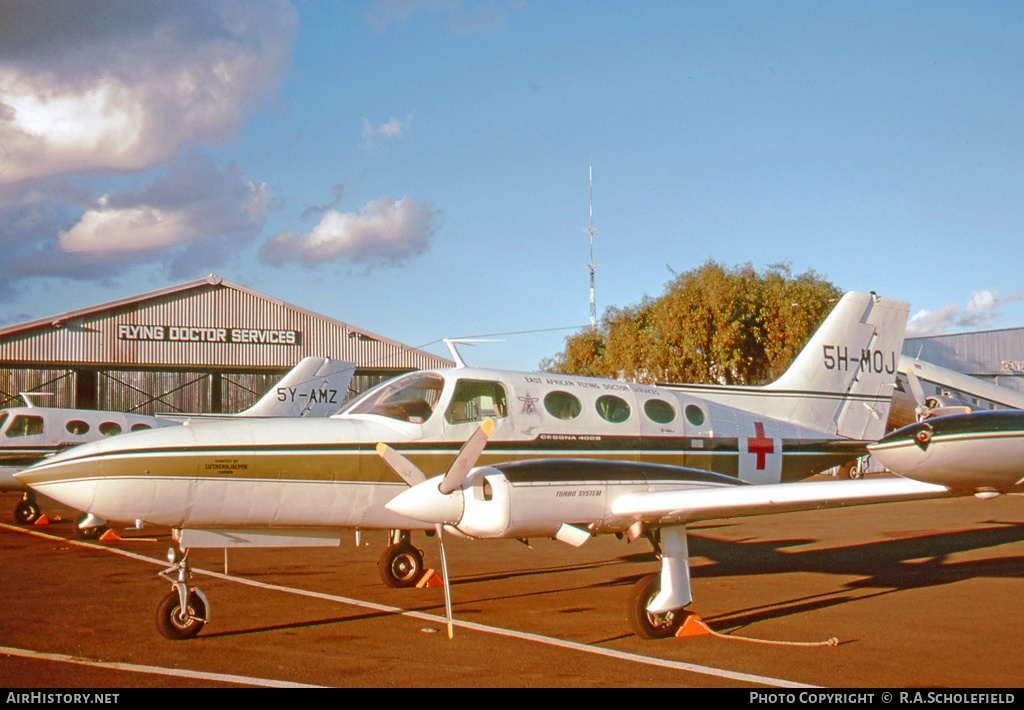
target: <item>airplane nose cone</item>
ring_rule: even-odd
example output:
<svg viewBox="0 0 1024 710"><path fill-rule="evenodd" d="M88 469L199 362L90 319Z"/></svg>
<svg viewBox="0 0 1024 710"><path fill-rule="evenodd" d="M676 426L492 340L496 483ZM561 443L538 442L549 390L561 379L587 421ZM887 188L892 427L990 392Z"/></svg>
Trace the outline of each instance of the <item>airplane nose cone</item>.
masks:
<svg viewBox="0 0 1024 710"><path fill-rule="evenodd" d="M457 489L446 495L439 491L438 486L443 477L435 477L408 489L384 505L390 511L408 518L432 524L458 524L461 520L464 509L464 498L462 489Z"/></svg>
<svg viewBox="0 0 1024 710"><path fill-rule="evenodd" d="M67 460L58 456L39 463L15 474L15 478L38 492L77 510L89 511L94 501L97 488L97 480L90 475L90 466L73 459Z"/></svg>

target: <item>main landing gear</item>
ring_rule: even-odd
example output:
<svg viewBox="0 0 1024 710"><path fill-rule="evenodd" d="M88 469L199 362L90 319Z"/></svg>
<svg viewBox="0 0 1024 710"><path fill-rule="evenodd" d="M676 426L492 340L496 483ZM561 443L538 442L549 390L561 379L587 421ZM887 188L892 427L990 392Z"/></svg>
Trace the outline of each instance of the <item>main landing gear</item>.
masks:
<svg viewBox="0 0 1024 710"><path fill-rule="evenodd" d="M172 591L164 597L157 608L156 619L157 628L161 635L170 640L178 640L195 638L209 620L208 603L204 594L199 590L191 586L191 575L190 566L187 559L188 551L181 553L175 548L169 548L168 559L172 566L158 574L172 584Z"/></svg>
<svg viewBox="0 0 1024 710"><path fill-rule="evenodd" d="M635 634L646 639L659 639L673 636L685 618L684 608L692 601L688 563L688 551L685 527L681 526L662 527L660 545L656 545L656 551L660 548L661 560L661 573L644 576L636 584L631 593L626 615Z"/></svg>
<svg viewBox="0 0 1024 710"><path fill-rule="evenodd" d="M424 571L423 558L423 552L412 545L410 531L396 531L392 539L392 544L385 549L378 562L378 570L383 583L387 586L393 588L401 588L414 586L418 582Z"/></svg>

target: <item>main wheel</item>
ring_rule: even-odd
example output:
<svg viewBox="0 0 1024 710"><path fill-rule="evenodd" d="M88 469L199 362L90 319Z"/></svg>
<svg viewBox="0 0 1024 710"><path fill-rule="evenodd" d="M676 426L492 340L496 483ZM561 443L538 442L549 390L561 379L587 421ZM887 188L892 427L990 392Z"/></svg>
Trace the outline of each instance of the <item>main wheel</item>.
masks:
<svg viewBox="0 0 1024 710"><path fill-rule="evenodd" d="M378 563L378 569L382 580L387 587L400 588L414 586L419 579L423 572L423 555L421 551L407 544L400 543L386 548Z"/></svg>
<svg viewBox="0 0 1024 710"><path fill-rule="evenodd" d="M22 500L15 506L14 513L14 517L17 522L24 525L30 524L38 518L42 510L35 500Z"/></svg>
<svg viewBox="0 0 1024 710"><path fill-rule="evenodd" d="M194 638L202 629L206 622L207 611L205 604L199 594L194 591L189 595L189 601L186 615L182 618L180 613L181 609L179 597L177 590L172 590L161 602L158 607L156 617L157 627L161 635L170 640L180 640Z"/></svg>
<svg viewBox="0 0 1024 710"><path fill-rule="evenodd" d="M660 575L652 574L641 578L634 586L631 593L628 611L628 618L634 633L638 636L648 639L658 639L667 638L674 635L683 621L684 615L681 609L673 610L660 614L653 614L647 611L647 606L660 590Z"/></svg>

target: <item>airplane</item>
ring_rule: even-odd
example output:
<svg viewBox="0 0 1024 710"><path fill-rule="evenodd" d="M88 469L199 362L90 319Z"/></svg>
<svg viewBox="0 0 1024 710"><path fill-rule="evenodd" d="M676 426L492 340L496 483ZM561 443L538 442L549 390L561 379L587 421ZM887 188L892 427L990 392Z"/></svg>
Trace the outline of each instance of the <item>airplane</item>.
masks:
<svg viewBox="0 0 1024 710"><path fill-rule="evenodd" d="M897 429L927 417L988 410L1024 409L1024 394L983 380L905 355L900 355L897 388L894 394L888 422L892 429Z"/></svg>
<svg viewBox="0 0 1024 710"><path fill-rule="evenodd" d="M691 600L685 524L697 520L956 494L943 486L908 480L794 482L859 457L884 433L910 304L865 293L845 294L787 371L776 382L759 388L717 388L713 397L699 397L683 389L548 373L519 373L468 367L458 356L455 368L419 371L394 378L368 390L331 418L301 421L274 419L221 421L129 434L76 447L18 474L18 478L41 493L107 520L139 520L172 528L175 543L161 576L173 586L158 608L158 629L169 640L195 637L208 620L209 599L192 585L188 553L192 548L338 546L344 529L385 529L394 534L377 565L384 583L394 587L412 586L423 573L423 553L411 543L412 530L453 533L473 538L551 536L578 546L597 533L647 538L661 554L661 573L641 578L627 605L634 632L648 639L673 634ZM443 537L439 537L450 633L451 609ZM426 506L408 505L410 498L428 498Z"/></svg>
<svg viewBox="0 0 1024 710"><path fill-rule="evenodd" d="M877 461L900 476L957 489L966 489L981 497L993 497L1006 493L1024 492L1024 410L1009 409L1005 410L980 411L925 418L889 434L868 448Z"/></svg>
<svg viewBox="0 0 1024 710"><path fill-rule="evenodd" d="M0 492L21 491L22 498L14 509L14 519L21 524L30 524L40 516L42 511L33 491L14 478L14 474L64 449L94 440L130 432L177 425L202 418L247 417L324 417L339 411L345 399L354 370L352 363L320 357L307 357L302 360L251 407L236 414L163 414L155 416L117 412L39 406L45 397L51 397L52 393L34 392L20 393L27 406L0 409Z"/></svg>

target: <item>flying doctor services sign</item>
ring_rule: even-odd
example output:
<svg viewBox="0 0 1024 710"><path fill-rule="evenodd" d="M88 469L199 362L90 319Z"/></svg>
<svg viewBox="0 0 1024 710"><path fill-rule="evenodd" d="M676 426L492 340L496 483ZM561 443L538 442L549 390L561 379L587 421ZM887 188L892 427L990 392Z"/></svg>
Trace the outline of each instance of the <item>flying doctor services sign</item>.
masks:
<svg viewBox="0 0 1024 710"><path fill-rule="evenodd" d="M228 327L149 325L122 324L117 326L117 339L124 341L219 343L238 344L281 345L300 345L302 332L293 330Z"/></svg>

